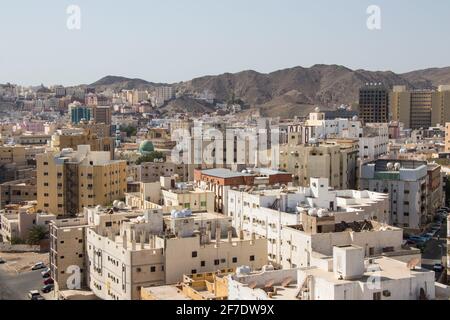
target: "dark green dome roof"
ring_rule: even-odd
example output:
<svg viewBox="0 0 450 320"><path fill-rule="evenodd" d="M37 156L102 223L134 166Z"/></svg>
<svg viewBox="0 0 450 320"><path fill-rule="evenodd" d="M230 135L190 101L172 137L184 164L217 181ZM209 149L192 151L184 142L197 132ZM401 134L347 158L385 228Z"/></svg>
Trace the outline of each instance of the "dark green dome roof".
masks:
<svg viewBox="0 0 450 320"><path fill-rule="evenodd" d="M147 140L141 143L139 148L139 152L144 155L147 154L148 154L154 151L154 146L152 142Z"/></svg>

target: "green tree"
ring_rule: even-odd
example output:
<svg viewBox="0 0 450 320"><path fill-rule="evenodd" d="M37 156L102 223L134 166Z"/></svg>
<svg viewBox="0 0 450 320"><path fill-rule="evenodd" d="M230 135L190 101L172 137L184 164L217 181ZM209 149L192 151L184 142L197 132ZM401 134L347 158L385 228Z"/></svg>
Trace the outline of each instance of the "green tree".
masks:
<svg viewBox="0 0 450 320"><path fill-rule="evenodd" d="M13 237L10 241L12 245L16 245L25 244L25 241L22 239L18 237Z"/></svg>
<svg viewBox="0 0 450 320"><path fill-rule="evenodd" d="M121 129L123 130L121 131L126 132L127 136L127 137L131 137L136 135L137 133L137 128L132 126L128 126Z"/></svg>
<svg viewBox="0 0 450 320"><path fill-rule="evenodd" d="M30 245L37 245L41 242L39 241L46 239L48 235L48 231L47 227L46 227L38 225L37 226L33 226L29 231L27 242Z"/></svg>
<svg viewBox="0 0 450 320"><path fill-rule="evenodd" d="M146 155L143 155L136 160L136 164L138 165L142 163L150 162L154 162L154 159L166 159L165 155L161 152L157 151L154 151Z"/></svg>

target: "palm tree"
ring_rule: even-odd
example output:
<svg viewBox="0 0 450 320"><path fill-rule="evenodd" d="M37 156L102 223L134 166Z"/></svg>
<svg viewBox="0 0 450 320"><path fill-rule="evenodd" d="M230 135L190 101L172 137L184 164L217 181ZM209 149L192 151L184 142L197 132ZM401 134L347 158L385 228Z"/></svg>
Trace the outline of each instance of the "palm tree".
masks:
<svg viewBox="0 0 450 320"><path fill-rule="evenodd" d="M48 228L47 228L43 226L37 225L32 227L29 231L28 237L27 241L29 245L37 245L39 244L41 240L46 239L49 232L48 233Z"/></svg>

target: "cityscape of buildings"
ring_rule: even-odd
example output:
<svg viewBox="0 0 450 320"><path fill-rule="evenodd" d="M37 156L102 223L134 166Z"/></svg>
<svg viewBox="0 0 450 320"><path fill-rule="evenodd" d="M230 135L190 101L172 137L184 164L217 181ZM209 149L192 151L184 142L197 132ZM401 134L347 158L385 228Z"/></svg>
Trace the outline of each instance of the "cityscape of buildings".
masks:
<svg viewBox="0 0 450 320"><path fill-rule="evenodd" d="M246 107L235 101L217 101L214 92L204 90L196 98L216 106L216 113L200 115L185 112L163 117L157 110L184 93L170 86L159 86L154 90L120 90L55 86L26 87L10 84L0 86L0 101L13 107L0 109L0 273L40 271L28 290L12 286L13 295L1 297L59 300L448 300L450 296L449 221L450 185L450 85L443 84L434 90L417 90L380 83L368 83L360 88L358 108L321 111L318 105L306 117L262 119L256 116L241 117L237 114Z"/></svg>

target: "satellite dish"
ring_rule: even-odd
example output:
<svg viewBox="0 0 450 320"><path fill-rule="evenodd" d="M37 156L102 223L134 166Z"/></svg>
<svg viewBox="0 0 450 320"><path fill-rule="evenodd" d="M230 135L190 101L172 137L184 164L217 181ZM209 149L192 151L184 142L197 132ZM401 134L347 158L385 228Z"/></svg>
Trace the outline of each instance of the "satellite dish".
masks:
<svg viewBox="0 0 450 320"><path fill-rule="evenodd" d="M415 258L411 259L407 264L407 267L411 270L415 270L415 267L421 263L421 259L419 258Z"/></svg>

